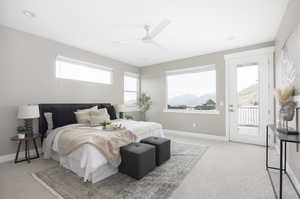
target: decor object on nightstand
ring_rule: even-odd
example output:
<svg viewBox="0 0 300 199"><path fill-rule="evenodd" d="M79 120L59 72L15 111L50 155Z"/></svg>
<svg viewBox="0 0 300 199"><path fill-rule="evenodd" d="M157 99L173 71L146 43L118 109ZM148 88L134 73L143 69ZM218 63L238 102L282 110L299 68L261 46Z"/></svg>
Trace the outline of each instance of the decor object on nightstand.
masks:
<svg viewBox="0 0 300 199"><path fill-rule="evenodd" d="M290 85L283 89L276 89L277 95L278 100L280 105L279 116L281 121L280 122L280 126L278 130L278 131L282 133L293 134L298 134L298 132L292 129L289 129L288 124L288 122L293 120L295 113L295 109L297 105L297 103L293 101L293 97L294 95L295 89L293 85Z"/></svg>
<svg viewBox="0 0 300 199"><path fill-rule="evenodd" d="M18 126L17 129L17 135L19 139L24 139L25 137L26 132L26 128L23 126Z"/></svg>
<svg viewBox="0 0 300 199"><path fill-rule="evenodd" d="M146 118L146 113L150 108L152 104L151 97L149 96L145 93L141 93L141 94L138 100L138 105L140 110L143 114L143 119L145 122Z"/></svg>
<svg viewBox="0 0 300 199"><path fill-rule="evenodd" d="M24 119L25 123L26 132L26 136L30 135L31 137L33 134L33 119L40 118L39 109L38 105L20 105L18 111L18 119Z"/></svg>
<svg viewBox="0 0 300 199"><path fill-rule="evenodd" d="M119 117L120 119L124 119L124 112L126 112L126 105L124 104L119 104L119 106L118 104L116 108L117 110L115 111L119 112Z"/></svg>

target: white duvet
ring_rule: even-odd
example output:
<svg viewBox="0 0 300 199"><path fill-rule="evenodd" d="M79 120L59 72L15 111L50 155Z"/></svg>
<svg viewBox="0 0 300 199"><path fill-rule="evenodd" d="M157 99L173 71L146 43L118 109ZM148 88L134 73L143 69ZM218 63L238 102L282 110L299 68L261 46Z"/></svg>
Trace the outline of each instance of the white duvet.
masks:
<svg viewBox="0 0 300 199"><path fill-rule="evenodd" d="M84 182L85 181L89 180L93 174L99 175L101 172L102 177L98 177L98 179L102 179L109 176L109 171L106 172L104 168L107 170L111 170L106 166L108 162L102 153L93 146L89 144L85 144L73 152L66 156L60 156L53 150L55 147L55 137L66 129L76 126L80 126L82 128L103 128L101 127L88 127L82 124L72 124L66 126L55 129L49 132L43 146L44 158L48 159L52 158L60 162L61 165L73 171L78 175L84 178ZM145 122L129 120L124 120L119 119L113 121L118 122L138 136L138 140L151 136L156 136L163 137L162 127L160 124L151 122ZM95 182L99 180L91 180Z"/></svg>

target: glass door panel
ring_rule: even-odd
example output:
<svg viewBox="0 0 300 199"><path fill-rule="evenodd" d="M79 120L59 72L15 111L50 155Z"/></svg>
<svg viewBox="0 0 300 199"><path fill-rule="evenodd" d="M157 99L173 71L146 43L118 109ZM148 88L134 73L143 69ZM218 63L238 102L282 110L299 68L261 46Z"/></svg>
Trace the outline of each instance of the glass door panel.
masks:
<svg viewBox="0 0 300 199"><path fill-rule="evenodd" d="M245 134L251 136L259 136L259 101L260 103L259 96L260 98L259 91L260 86L259 81L259 64L252 64L250 65L243 65L237 67L237 82L238 112L238 134Z"/></svg>

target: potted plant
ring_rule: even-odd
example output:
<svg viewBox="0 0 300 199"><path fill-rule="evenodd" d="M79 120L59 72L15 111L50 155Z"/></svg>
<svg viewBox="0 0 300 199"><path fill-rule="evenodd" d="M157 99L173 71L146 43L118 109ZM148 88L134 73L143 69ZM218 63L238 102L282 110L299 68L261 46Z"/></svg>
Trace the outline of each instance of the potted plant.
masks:
<svg viewBox="0 0 300 199"><path fill-rule="evenodd" d="M297 106L297 104L293 99L293 97L295 93L295 87L292 85L288 85L288 86L282 89L276 89L277 98L279 102L280 107L279 114L280 121L279 122L278 127L282 127L286 129L288 133L289 129L288 126L288 122L293 120L296 106Z"/></svg>
<svg viewBox="0 0 300 199"><path fill-rule="evenodd" d="M145 93L141 93L141 94L138 100L138 104L139 108L143 115L143 121L147 120L146 119L146 113L150 108L152 104L151 97L149 96Z"/></svg>

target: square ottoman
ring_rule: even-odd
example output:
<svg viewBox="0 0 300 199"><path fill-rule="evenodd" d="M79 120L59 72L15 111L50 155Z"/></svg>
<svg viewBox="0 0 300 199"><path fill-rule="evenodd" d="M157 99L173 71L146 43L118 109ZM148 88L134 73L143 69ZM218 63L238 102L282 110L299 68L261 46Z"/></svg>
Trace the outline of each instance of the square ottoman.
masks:
<svg viewBox="0 0 300 199"><path fill-rule="evenodd" d="M147 174L154 169L156 165L155 154L155 147L151 145L142 143L131 143L131 144L124 146L120 148L120 152L122 160L120 165L119 168L119 172L126 174L138 180L142 178Z"/></svg>
<svg viewBox="0 0 300 199"><path fill-rule="evenodd" d="M171 144L169 139L160 137L149 137L142 140L141 139L141 143L149 144L155 146L156 148L156 165L158 166L160 165L169 159L170 159L170 146Z"/></svg>

